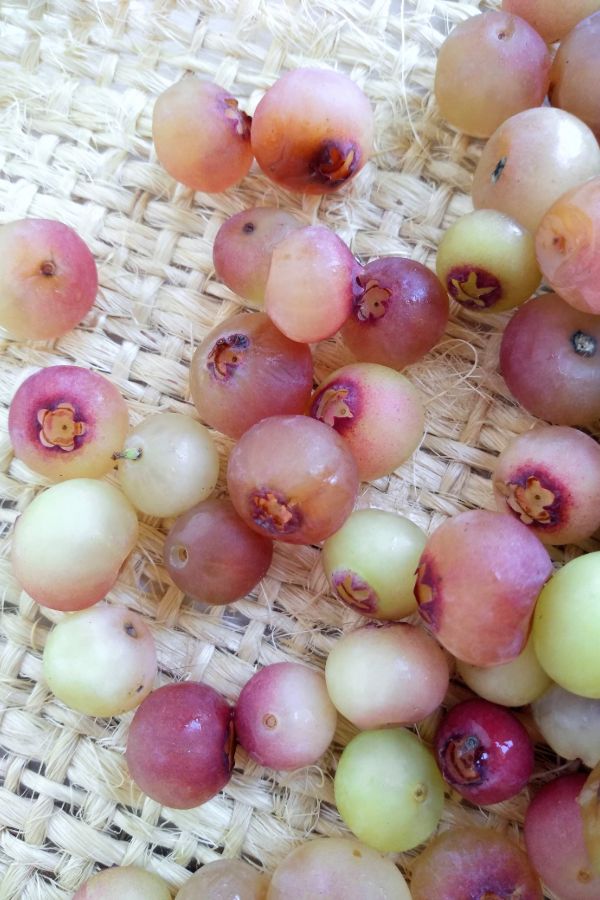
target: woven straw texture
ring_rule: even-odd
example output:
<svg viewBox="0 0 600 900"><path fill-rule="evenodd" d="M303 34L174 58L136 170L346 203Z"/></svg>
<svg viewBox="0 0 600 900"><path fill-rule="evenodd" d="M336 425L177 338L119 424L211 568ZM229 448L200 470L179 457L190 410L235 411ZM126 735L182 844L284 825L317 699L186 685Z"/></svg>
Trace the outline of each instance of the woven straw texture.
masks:
<svg viewBox="0 0 600 900"><path fill-rule="evenodd" d="M333 803L332 778L338 753L355 731L341 719L333 746L319 765L286 775L260 768L238 748L233 778L223 793L198 809L174 812L143 796L129 780L123 756L131 713L110 721L87 719L53 698L42 678L41 653L50 627L61 615L41 608L23 593L12 575L9 557L12 524L46 482L13 457L7 431L7 408L17 385L36 368L67 360L107 374L128 401L132 425L158 410L194 414L188 391L188 367L194 348L212 326L240 308L240 301L213 276L211 247L220 224L230 215L252 205L282 205L305 221L331 225L360 258L402 253L431 266L442 230L470 208L470 180L481 146L443 125L431 94L436 52L450 27L480 7L451 0L281 2L276 0L8 0L0 4L0 200L2 222L28 216L58 218L76 229L88 243L99 265L100 288L94 308L78 329L49 344L3 341L0 362L1 619L0 627L0 900L57 900L69 897L96 868L116 864L141 864L178 887L198 865L217 858L241 856L270 871L304 836L345 834ZM249 113L281 71L307 64L340 68L363 87L375 107L378 153L353 184L335 197L303 198L278 190L254 167L240 186L220 195L197 194L175 183L158 165L151 142L151 111L156 95L187 71L208 77L231 90ZM276 546L274 564L256 592L232 608L199 608L171 584L162 563L162 543L170 522L141 517L140 541L108 599L139 611L150 624L158 645L161 684L188 678L206 681L233 701L257 666L293 659L321 668L335 639L360 619L330 596L315 547ZM482 318L454 308L444 341L408 374L423 393L427 409L427 434L415 456L392 476L362 487L359 504L401 511L429 532L462 509L494 507L489 475L495 456L513 435L529 428L533 420L513 404L497 371L498 342L505 317ZM484 812L448 796L443 823L483 822L517 836L528 799L526 790L515 800ZM338 340L315 349L317 379L351 359ZM560 764L553 754L540 749L535 779L543 779ZM220 492L230 440L215 434L222 460ZM559 564L582 548L555 551ZM419 729L426 740L435 726L435 716ZM408 874L414 853L397 858ZM469 694L455 682L450 699Z"/></svg>

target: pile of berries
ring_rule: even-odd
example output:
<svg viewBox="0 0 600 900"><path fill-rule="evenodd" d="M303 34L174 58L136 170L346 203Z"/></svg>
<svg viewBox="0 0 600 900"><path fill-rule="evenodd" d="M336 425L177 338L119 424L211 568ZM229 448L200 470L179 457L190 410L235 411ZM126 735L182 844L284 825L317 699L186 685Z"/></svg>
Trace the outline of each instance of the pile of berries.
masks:
<svg viewBox="0 0 600 900"><path fill-rule="evenodd" d="M186 809L207 801L230 781L236 741L256 763L282 771L316 764L333 739L339 711L360 730L338 758L334 788L339 814L358 840L321 838L294 849L270 879L240 861L206 865L177 894L179 900L215 896L223 884L250 900L304 898L455 900L470 897L542 898L540 879L563 900L600 896L598 785L600 777L600 552L578 556L554 574L547 546L586 541L600 526L600 448L592 436L572 426L590 426L600 415L600 3L505 0L503 10L476 15L454 29L440 51L434 91L443 117L469 135L487 138L473 181L474 211L445 231L437 256L437 274L409 259L388 256L361 264L333 231L268 207L246 210L223 223L214 245L214 271L252 308L218 324L197 347L190 368L190 392L199 417L161 412L130 430L123 397L106 378L76 366L48 366L21 383L11 404L8 427L16 456L55 483L38 495L16 522L12 557L15 574L28 594L43 606L69 613L51 631L44 652L44 678L59 699L88 716L113 716L135 708L125 755L131 777L143 791L163 805ZM207 684L187 682L155 688L157 651L146 623L127 608L102 602L138 537L137 512L174 520L165 542L164 562L176 586L202 603L229 604L252 592L270 567L274 542L322 545L321 562L333 594L371 621L338 639L322 673L292 662L266 666L249 678L234 708ZM331 71L300 69L285 74L264 96L251 120L225 90L188 77L157 98L152 130L158 159L173 177L197 191L224 191L246 176L254 157L265 174L289 190L320 194L339 190L361 170L373 152L373 115L364 93L347 77ZM361 482L389 475L411 457L425 433L424 403L403 370L435 347L447 325L450 296L469 316L518 308L503 334L499 368L514 398L545 423L514 439L499 455L492 482L498 512L474 510L452 517L428 537L403 515L376 509L353 510ZM93 303L98 282L94 261L81 239L56 221L28 220L4 226L0 242L16 261L0 304L0 323L16 339L53 338L77 324ZM506 836L471 827L440 832L416 861L409 890L398 868L379 854L414 849L436 832L448 788L477 807L507 801L525 788L534 772L533 738L512 708L530 705L537 728L554 752L594 769L553 779L535 795L525 818L526 855ZM170 897L167 886L141 870L121 868L98 874L76 896L82 898L132 890L151 900ZM441 707L448 689L452 654L458 675L479 697L459 703L442 717L430 751L411 728ZM357 361L330 374L315 389L311 345L338 333ZM227 465L228 498L214 498L220 459L208 427L236 440ZM100 478L116 466L121 490ZM554 291L532 298L542 281ZM562 40L553 60L546 42ZM421 624L399 621L419 613Z"/></svg>

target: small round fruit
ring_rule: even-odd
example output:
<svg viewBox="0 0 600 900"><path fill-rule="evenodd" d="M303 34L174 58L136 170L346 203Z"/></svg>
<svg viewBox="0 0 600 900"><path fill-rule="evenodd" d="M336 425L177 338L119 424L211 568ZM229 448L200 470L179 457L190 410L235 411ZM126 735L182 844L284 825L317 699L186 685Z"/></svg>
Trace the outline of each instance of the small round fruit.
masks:
<svg viewBox="0 0 600 900"><path fill-rule="evenodd" d="M242 436L230 455L227 476L228 489L236 511L249 526L259 533L284 542L303 544L318 543L337 531L351 512L359 487L358 473L355 460L343 439L331 428L306 416L274 416L260 421Z"/></svg>
<svg viewBox="0 0 600 900"><path fill-rule="evenodd" d="M119 484L131 502L144 514L164 517L177 516L208 497L215 487L219 472L219 458L216 446L207 429L188 415L164 412L146 418L130 432L118 457Z"/></svg>
<svg viewBox="0 0 600 900"><path fill-rule="evenodd" d="M312 194L324 194L338 190L362 169L373 150L374 121L371 105L362 90L344 74L326 69L299 68L285 73L266 93L257 106L252 123L252 149L261 168L274 182L290 190Z"/></svg>
<svg viewBox="0 0 600 900"><path fill-rule="evenodd" d="M500 351L500 371L514 397L533 415L558 425L584 425L593 423L600 415L600 318L574 309L555 294L544 294L529 301L517 311L504 331Z"/></svg>
<svg viewBox="0 0 600 900"><path fill-rule="evenodd" d="M524 19L499 10L493 10L469 17L455 26L439 49L434 89L441 115L455 127L475 137L489 137L500 124L513 115L543 102L548 89L551 58L544 40Z"/></svg>
<svg viewBox="0 0 600 900"><path fill-rule="evenodd" d="M65 611L84 609L101 600L113 586L123 563L135 545L138 537L138 521L135 511L125 496L112 484L92 479L71 479L51 487L37 495L17 520L12 543L12 562L14 574L26 592L41 605Z"/></svg>
<svg viewBox="0 0 600 900"><path fill-rule="evenodd" d="M202 866L183 886L176 895L175 900L243 900L266 900L269 883L269 876L259 871L240 859L220 859Z"/></svg>
<svg viewBox="0 0 600 900"><path fill-rule="evenodd" d="M586 774L562 775L544 785L531 802L525 814L524 835L527 853L533 866L546 886L555 896L569 900L596 900L600 895L600 875L594 873L584 842L583 819L577 799L586 781Z"/></svg>
<svg viewBox="0 0 600 900"><path fill-rule="evenodd" d="M439 278L449 293L462 307L481 312L499 312L518 306L536 292L541 280L541 274L536 260L533 236L517 222L496 210L480 209L458 219L444 234L438 248L436 267Z"/></svg>
<svg viewBox="0 0 600 900"><path fill-rule="evenodd" d="M443 646L459 659L477 666L492 666L510 661L519 655L525 645L536 600L544 584L553 571L551 561L545 546L520 522L505 514L475 509L446 520L429 538L419 564L415 591L421 616Z"/></svg>
<svg viewBox="0 0 600 900"><path fill-rule="evenodd" d="M120 714L136 707L152 689L157 672L156 650L154 640L148 626L141 617L122 607L99 604L89 609L74 613L62 619L49 634L44 650L43 661L44 677L52 692L69 707L87 715L108 717Z"/></svg>
<svg viewBox="0 0 600 900"><path fill-rule="evenodd" d="M564 38L578 22L600 9L600 0L569 0L565 2L554 0L502 0L502 9L522 17L540 34L547 43L553 43Z"/></svg>
<svg viewBox="0 0 600 900"><path fill-rule="evenodd" d="M463 827L450 829L436 836L416 860L411 879L411 897L415 900L462 900L467 898L481 900L499 900L503 898L518 898L522 900L542 900L543 896L540 883L525 853L504 834L488 828Z"/></svg>
<svg viewBox="0 0 600 900"><path fill-rule="evenodd" d="M192 398L200 417L210 426L236 439L261 419L273 415L303 415L309 402L313 381L313 362L309 347L290 339L281 333L263 312L236 314L215 327L204 339L195 351L190 368L190 383Z"/></svg>
<svg viewBox="0 0 600 900"><path fill-rule="evenodd" d="M330 745L336 728L337 713L329 698L323 675L305 666L294 663L276 663L265 667L251 677L242 690L235 709L235 725L238 741L252 759L262 765L279 770L293 770L316 763Z"/></svg>
<svg viewBox="0 0 600 900"><path fill-rule="evenodd" d="M271 260L272 252L277 243L291 232L301 227L300 220L286 210L270 207L258 207L245 210L227 219L219 229L213 245L213 262L217 277L233 291L247 301L260 308L264 305L264 296Z"/></svg>
<svg viewBox="0 0 600 900"><path fill-rule="evenodd" d="M157 157L164 168L175 180L197 191L221 192L240 181L247 173L252 163L253 157L250 140L250 118L238 108L238 101L226 91L212 83L200 80L194 76L187 76L158 95L153 111L152 134Z"/></svg>
<svg viewBox="0 0 600 900"><path fill-rule="evenodd" d="M431 753L413 733L403 728L361 732L351 740L341 754L334 780L335 801L343 821L361 841L381 852L401 852L417 846L428 838L437 826L443 810L444 796L443 782Z"/></svg>
<svg viewBox="0 0 600 900"><path fill-rule="evenodd" d="M267 537L256 533L239 517L230 501L224 498L207 500L188 511L176 520L165 541L164 556L166 567L175 584L188 595L201 602L213 605L224 605L245 597L258 583L266 573L271 563L273 552L273 542Z"/></svg>
<svg viewBox="0 0 600 900"><path fill-rule="evenodd" d="M9 433L15 455L35 471L53 480L83 477L101 477L113 464L112 454L122 446L128 429L128 411L124 400L116 387L102 375L79 366L62 365L46 367L33 374L20 384L11 402L8 421Z"/></svg>
<svg viewBox="0 0 600 900"><path fill-rule="evenodd" d="M328 693L336 709L360 729L372 729L390 725L409 725L420 721L439 707L448 689L449 673L445 655L437 643L422 630L410 624L401 624L380 626L367 625L345 635L336 641L327 659L325 673Z"/></svg>
<svg viewBox="0 0 600 900"><path fill-rule="evenodd" d="M556 108L540 107L522 112L505 121L494 133L484 148L475 172L472 193L475 208L496 209L510 216L531 232L535 233L545 213L562 194L585 181L600 174L600 148L594 134L585 124L569 113Z"/></svg>
<svg viewBox="0 0 600 900"><path fill-rule="evenodd" d="M368 897L379 900L410 900L411 894L399 870L390 859L384 857L361 842L346 838L324 837L309 840L292 851L275 870L267 895L267 900L312 900L323 898L330 900L364 900Z"/></svg>
<svg viewBox="0 0 600 900"><path fill-rule="evenodd" d="M170 889L166 882L158 876L135 866L115 866L93 875L75 894L72 900L118 900L162 900L171 900L172 894Z"/></svg>
<svg viewBox="0 0 600 900"><path fill-rule="evenodd" d="M516 717L505 708L481 699L474 699L460 702L449 711L438 727L435 739L435 751L443 777L458 793L476 805L487 805L501 802L514 796L525 787L534 770L534 748L526 730Z"/></svg>
<svg viewBox="0 0 600 900"><path fill-rule="evenodd" d="M596 315L600 314L600 262L598 258L597 247L600 236L600 175L568 191L557 200L544 215L536 235L536 252L546 282L560 295L563 300L575 308Z"/></svg>
<svg viewBox="0 0 600 900"><path fill-rule="evenodd" d="M535 611L533 623L533 634L535 650L540 663L550 677L566 690L584 697L600 699L600 656L597 651L600 641L600 552L593 552L572 560L555 573L540 594Z"/></svg>
<svg viewBox="0 0 600 900"><path fill-rule="evenodd" d="M447 294L436 275L422 264L407 258L391 256L370 261L355 278L353 306L351 315L341 327L341 335L344 342L358 360L385 365L399 370L419 360L438 343L444 332L448 320L449 306Z"/></svg>
<svg viewBox="0 0 600 900"><path fill-rule="evenodd" d="M265 292L265 310L279 330L292 340L307 343L314 343L333 336L351 314L353 301L353 286L361 268L347 246L334 232L322 225L304 227L290 233L274 247Z"/></svg>
<svg viewBox="0 0 600 900"><path fill-rule="evenodd" d="M23 219L0 226L0 279L2 286L0 296L0 327L12 338L19 340L46 340L59 337L76 326L91 308L95 300L98 287L98 277L95 261L87 245L71 228L57 221L42 219Z"/></svg>
<svg viewBox="0 0 600 900"><path fill-rule="evenodd" d="M141 790L159 803L175 809L189 809L204 803L217 794L230 781L235 747L232 708L219 693L207 685L194 682L181 682L163 686L149 694L136 711L130 727L126 752L126 759L131 777Z"/></svg>
<svg viewBox="0 0 600 900"><path fill-rule="evenodd" d="M358 465L360 479L366 481L390 474L409 458L422 440L424 431L424 408L418 392L407 378L391 368L372 363L355 363L343 367L334 372L323 381L313 396L309 415L334 429L348 445Z"/></svg>
<svg viewBox="0 0 600 900"><path fill-rule="evenodd" d="M574 428L557 426L540 426L513 439L498 457L493 476L493 486L498 511L511 513L533 531L543 543L555 545L577 542L589 537L600 527L600 446L591 437Z"/></svg>
<svg viewBox="0 0 600 900"><path fill-rule="evenodd" d="M353 512L338 531L324 542L321 561L331 589L341 601L371 618L396 621L410 615L417 610L414 589L417 565L426 541L426 534L408 519L393 512L379 509L361 509Z"/></svg>
<svg viewBox="0 0 600 900"><path fill-rule="evenodd" d="M567 691L555 684L532 704L532 713L537 726L548 745L559 755L567 759L581 759L586 766L592 768L600 762L600 700L581 697Z"/></svg>
<svg viewBox="0 0 600 900"><path fill-rule="evenodd" d="M600 12L596 12L578 23L572 31L564 38L555 55L551 71L551 80L550 98L552 105L569 111L590 127L598 139L600 139L600 57L597 50L600 45ZM596 9L600 10L600 0L592 0Z"/></svg>
<svg viewBox="0 0 600 900"><path fill-rule="evenodd" d="M517 707L529 704L542 694L553 683L539 664L535 652L531 635L524 648L516 658L504 664L484 668L457 661L457 672L469 688L481 697L491 702L510 707Z"/></svg>

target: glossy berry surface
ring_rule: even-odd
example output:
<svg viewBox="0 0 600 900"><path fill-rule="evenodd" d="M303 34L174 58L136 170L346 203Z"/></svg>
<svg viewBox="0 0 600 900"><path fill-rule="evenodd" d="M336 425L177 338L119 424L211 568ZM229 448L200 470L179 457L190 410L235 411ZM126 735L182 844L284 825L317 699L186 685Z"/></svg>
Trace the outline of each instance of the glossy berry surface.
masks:
<svg viewBox="0 0 600 900"><path fill-rule="evenodd" d="M175 900L198 900L202 898L209 900L256 900L266 900L269 883L269 876L260 872L241 859L219 859L204 865L186 882L176 895Z"/></svg>
<svg viewBox="0 0 600 900"><path fill-rule="evenodd" d="M152 137L159 162L175 180L197 191L220 192L239 182L249 170L253 157L250 141L250 118L239 109L237 100L226 91L211 82L203 81L193 76L187 76L158 95L154 108L152 124Z"/></svg>
<svg viewBox="0 0 600 900"><path fill-rule="evenodd" d="M472 191L473 203L476 209L495 209L513 218L532 233L536 231L545 213L562 194L587 180L600 174L600 148L592 131L576 117L562 110L548 107L540 107L521 112L507 120L497 129L484 147L474 175Z"/></svg>
<svg viewBox="0 0 600 900"><path fill-rule="evenodd" d="M279 331L265 313L256 312L251 314L239 313L222 322L208 334L195 351L190 368L190 384L193 401L202 419L212 427L236 439L262 418L274 415L304 413L309 402L313 380L313 364L310 349L304 344L291 340Z"/></svg>
<svg viewBox="0 0 600 900"><path fill-rule="evenodd" d="M553 43L564 38L576 24L600 9L600 0L569 0L569 2L556 2L556 0L502 0L502 9L520 16L530 23L535 30L542 36L547 43Z"/></svg>
<svg viewBox="0 0 600 900"><path fill-rule="evenodd" d="M411 895L414 900L476 900L508 900L512 898L523 900L542 900L543 896L540 883L525 853L503 833L487 828L465 827L454 827L437 835L428 845L416 860L411 879Z"/></svg>
<svg viewBox="0 0 600 900"><path fill-rule="evenodd" d="M168 885L163 879L156 875L136 866L113 866L94 875L75 893L73 900L111 900L116 897L120 900L171 900L172 894Z"/></svg>
<svg viewBox="0 0 600 900"><path fill-rule="evenodd" d="M166 567L175 584L188 595L204 603L220 605L229 603L244 597L255 587L268 570L273 554L273 542L267 537L256 533L240 518L230 501L225 499L208 499L177 518L165 540L164 556Z"/></svg>
<svg viewBox="0 0 600 900"><path fill-rule="evenodd" d="M337 713L329 698L323 675L303 665L292 663L276 663L264 667L250 678L242 690L235 708L235 727L239 743L256 762L277 770L293 770L316 763L330 745L336 728Z"/></svg>
<svg viewBox="0 0 600 900"><path fill-rule="evenodd" d="M284 209L269 207L257 207L245 210L227 219L219 229L213 245L213 262L217 277L233 291L256 307L262 308L273 248L283 237L302 226L298 218Z"/></svg>
<svg viewBox="0 0 600 900"><path fill-rule="evenodd" d="M355 460L343 439L331 428L306 416L273 416L259 422L244 434L230 455L227 473L228 490L234 506L241 517L252 529L275 540L299 544L318 543L339 529L352 510L359 486L358 472Z"/></svg>
<svg viewBox="0 0 600 900"><path fill-rule="evenodd" d="M554 574L540 594L533 619L533 635L536 654L543 668L554 681L570 692L595 699L600 699L600 660L597 649L600 638L600 552L592 552L571 560Z"/></svg>
<svg viewBox="0 0 600 900"><path fill-rule="evenodd" d="M87 608L102 599L113 586L123 563L135 545L138 537L138 520L134 509L125 496L111 484L93 479L71 479L46 489L37 495L17 520L12 543L12 563L14 574L27 593L41 605L64 611L72 611Z"/></svg>
<svg viewBox="0 0 600 900"><path fill-rule="evenodd" d="M19 385L11 402L8 421L10 439L16 456L37 472L53 480L83 477L101 477L113 464L112 454L121 448L128 429L128 413L126 404L117 388L103 376L80 366L61 365L46 367L31 375Z"/></svg>
<svg viewBox="0 0 600 900"><path fill-rule="evenodd" d="M181 682L161 687L151 693L136 711L129 730L126 755L130 776L140 789L157 802L172 808L187 809L200 805L215 796L230 780L235 744L231 707L219 693L207 685L195 682Z"/></svg>
<svg viewBox="0 0 600 900"><path fill-rule="evenodd" d="M177 516L209 496L215 487L219 472L219 458L217 448L206 427L186 414L164 412L147 417L134 428L126 439L118 461L118 471L121 488L136 508L148 515L164 517Z"/></svg>
<svg viewBox="0 0 600 900"><path fill-rule="evenodd" d="M489 137L499 125L509 117L526 109L538 106L543 102L548 88L551 59L546 43L526 21L508 13L494 10L470 17L456 25L439 49L434 90L442 117L460 130L476 137ZM508 70L513 77L504 77Z"/></svg>
<svg viewBox="0 0 600 900"><path fill-rule="evenodd" d="M556 294L544 294L530 300L517 311L504 331L500 351L500 371L512 395L531 414L557 425L584 425L593 423L600 415L600 318L577 310L567 304Z"/></svg>
<svg viewBox="0 0 600 900"><path fill-rule="evenodd" d="M418 601L420 615L441 644L458 658L473 665L490 666L510 661L520 653L526 643L533 611L539 593L552 571L551 560L544 546L521 522L500 513L477 510L462 513L447 520L429 537L419 564L415 593Z"/></svg>
<svg viewBox="0 0 600 900"><path fill-rule="evenodd" d="M431 753L413 733L403 728L395 728L361 732L348 743L340 756L334 783L335 801L343 821L358 838L369 846L383 853L404 851L417 846L428 838L436 828L442 813L444 801L443 782Z"/></svg>
<svg viewBox="0 0 600 900"><path fill-rule="evenodd" d="M524 836L528 856L543 882L556 896L570 900L596 900L600 894L600 875L594 873L584 840L582 813L577 799L586 782L586 775L582 773L559 776L542 787L530 803L525 815Z"/></svg>
<svg viewBox="0 0 600 900"><path fill-rule="evenodd" d="M399 870L390 859L382 857L378 852L353 839L332 837L320 837L306 841L290 852L274 871L266 900L314 900L322 897L331 900L363 900L368 896L378 900L410 900L411 894Z"/></svg>
<svg viewBox="0 0 600 900"><path fill-rule="evenodd" d="M299 68L283 74L257 105L252 124L252 149L261 168L274 182L290 190L312 194L336 192L362 169L373 150L373 113L369 101L361 89L344 74L326 69Z"/></svg>
<svg viewBox="0 0 600 900"><path fill-rule="evenodd" d="M435 737L436 756L444 779L462 796L477 805L488 805L506 800L520 792L526 785L534 770L534 753L533 746L525 728L513 714L503 707L478 699L460 702L450 710L440 724Z"/></svg>
<svg viewBox="0 0 600 900"><path fill-rule="evenodd" d="M148 625L140 616L123 607L98 604L88 609L74 613L62 619L49 634L45 645L43 659L44 678L53 693L69 707L87 715L96 716L114 716L135 708L152 689L157 672L157 664L155 643Z"/></svg>
<svg viewBox="0 0 600 900"><path fill-rule="evenodd" d="M87 245L69 226L54 220L29 218L0 225L0 278L2 285L0 300L0 327L12 338L19 340L46 340L59 337L77 325L91 308L96 298L98 283L96 263Z"/></svg>
<svg viewBox="0 0 600 900"><path fill-rule="evenodd" d="M590 127L598 139L600 139L600 58L597 51L600 44L600 2L596 0L594 4L599 11L580 21L561 43L554 58L551 73L551 83L550 98L552 104L568 111L575 115Z"/></svg>
<svg viewBox="0 0 600 900"><path fill-rule="evenodd" d="M417 361L436 345L443 335L448 319L449 304L445 291L434 273L419 262L398 256L390 256L370 261L355 278L354 297L351 315L341 327L342 340L359 361L382 364L399 370Z"/></svg>
<svg viewBox="0 0 600 900"><path fill-rule="evenodd" d="M577 309L596 315L600 312L600 263L597 258L597 247L600 234L600 175L572 189L560 197L544 215L536 235L536 251L545 280L565 301Z"/></svg>
<svg viewBox="0 0 600 900"><path fill-rule="evenodd" d="M420 628L406 623L381 626L367 625L346 634L336 641L327 659L325 673L328 693L337 710L360 729L372 729L390 725L409 725L422 720L440 705L448 689L449 673L445 656L439 645Z"/></svg>
<svg viewBox="0 0 600 900"><path fill-rule="evenodd" d="M544 543L557 545L579 541L591 536L600 526L600 446L591 437L576 429L564 426L539 426L513 439L499 456L493 474L494 493L498 510L512 514L531 529Z"/></svg>
<svg viewBox="0 0 600 900"><path fill-rule="evenodd" d="M422 439L424 430L424 409L418 391L406 377L391 368L372 363L354 363L336 370L323 381L313 396L310 407L310 416L329 426L343 438L356 460L361 480L371 480L391 473L409 458Z"/></svg>
<svg viewBox="0 0 600 900"><path fill-rule="evenodd" d="M334 232L322 225L304 227L292 232L278 243L273 250L265 294L265 310L278 329L294 342L313 343L333 336L351 314L355 279L360 272L360 267L347 246Z"/></svg>
<svg viewBox="0 0 600 900"><path fill-rule="evenodd" d="M541 275L536 259L533 236L516 221L496 210L480 209L459 218L444 234L438 248L436 267L440 279L453 299L466 309L479 312L499 312L518 305L530 297L539 287Z"/></svg>
<svg viewBox="0 0 600 900"><path fill-rule="evenodd" d="M395 621L411 614L416 610L414 587L417 564L426 542L426 535L420 528L404 516L383 509L363 509L352 512L339 530L324 542L320 560L332 591L341 601L370 618Z"/></svg>

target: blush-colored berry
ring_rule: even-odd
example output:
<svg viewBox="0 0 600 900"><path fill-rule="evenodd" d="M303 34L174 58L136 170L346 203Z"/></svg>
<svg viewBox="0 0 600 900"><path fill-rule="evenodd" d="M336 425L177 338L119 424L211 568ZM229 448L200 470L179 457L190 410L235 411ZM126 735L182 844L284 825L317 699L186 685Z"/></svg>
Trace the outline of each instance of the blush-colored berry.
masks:
<svg viewBox="0 0 600 900"><path fill-rule="evenodd" d="M543 102L548 88L551 58L544 40L524 19L499 10L493 10L469 17L454 27L439 50L436 69L435 94L442 116L458 129L476 137L489 137L502 122L525 109L538 106ZM512 77L505 77L508 70Z"/></svg>
<svg viewBox="0 0 600 900"><path fill-rule="evenodd" d="M307 345L287 338L263 312L236 314L218 325L207 335L195 351L190 368L190 386L193 401L202 419L212 427L236 439L261 419L275 415L304 413L309 402L313 380L313 364L310 350Z"/></svg>
<svg viewBox="0 0 600 900"><path fill-rule="evenodd" d="M16 456L37 472L53 480L83 477L101 477L113 464L113 453L122 447L128 428L128 413L126 404L117 388L104 376L79 366L59 365L44 368L30 376L19 386L11 402L8 423L10 439Z"/></svg>
<svg viewBox="0 0 600 900"><path fill-rule="evenodd" d="M544 294L528 301L515 314L505 329L501 342L499 367L510 391L522 406L533 415L557 425L584 425L593 423L600 415L600 317L574 309L555 294Z"/></svg>
<svg viewBox="0 0 600 900"><path fill-rule="evenodd" d="M152 692L137 709L129 730L126 753L127 764L132 778L139 788L159 803L172 808L187 809L200 805L215 796L230 781L235 745L232 717L233 710L222 696L210 686L195 682L182 682L163 686Z"/></svg>
<svg viewBox="0 0 600 900"><path fill-rule="evenodd" d="M519 521L505 514L480 510L462 513L447 520L429 537L420 561L415 589L420 615L443 646L459 659L476 666L491 666L509 661L517 657L525 645L536 600L552 571L551 560L543 544Z"/></svg>
<svg viewBox="0 0 600 900"><path fill-rule="evenodd" d="M449 308L448 297L438 278L427 267L411 259L395 256L371 260L355 277L353 306L351 315L341 327L341 335L344 342L358 360L385 365L399 370L419 360L440 340L447 324Z"/></svg>
<svg viewBox="0 0 600 900"><path fill-rule="evenodd" d="M152 133L156 153L161 164L174 179L197 191L214 192L223 191L240 181L247 173L252 163L253 155L250 140L250 118L239 108L237 100L220 86L188 75L161 93L157 99L153 110Z"/></svg>
<svg viewBox="0 0 600 900"><path fill-rule="evenodd" d="M0 280L2 287L0 294L0 325L10 337L20 340L46 340L59 337L77 325L91 308L95 300L98 287L98 275L95 261L88 247L72 228L58 221L43 219L23 219L0 226Z"/></svg>
<svg viewBox="0 0 600 900"><path fill-rule="evenodd" d="M301 223L296 216L284 209L269 207L258 207L245 210L227 219L219 229L213 245L213 261L217 277L233 291L253 305L259 308L263 307L265 290L274 247L292 231L301 227Z"/></svg>
<svg viewBox="0 0 600 900"><path fill-rule="evenodd" d="M337 713L328 695L323 675L303 665L292 663L276 663L265 667L251 677L242 690L235 709L235 727L239 743L256 762L277 770L293 770L316 763L330 745L336 728Z"/></svg>
<svg viewBox="0 0 600 900"><path fill-rule="evenodd" d="M273 250L265 294L265 310L279 330L292 340L307 343L314 343L334 335L351 314L355 279L360 272L360 267L347 246L334 232L324 226L314 225L293 231L280 241Z"/></svg>
<svg viewBox="0 0 600 900"><path fill-rule="evenodd" d="M503 833L489 828L465 827L453 827L434 837L417 859L413 870L411 882L411 895L414 900L475 900L508 900L512 898L522 900L542 900L543 896L540 883L525 853Z"/></svg>
<svg viewBox="0 0 600 900"><path fill-rule="evenodd" d="M359 481L356 463L344 440L331 428L306 416L273 416L260 421L242 436L230 455L227 473L228 488L234 507L243 520L258 533L283 542L303 544L318 543L338 530L351 512L358 492Z"/></svg>
<svg viewBox="0 0 600 900"><path fill-rule="evenodd" d="M273 181L290 190L312 194L323 194L337 191L360 171L372 153L374 125L371 105L362 90L345 74L325 69L299 68L283 74L257 105L252 124L252 149L261 168Z"/></svg>
<svg viewBox="0 0 600 900"><path fill-rule="evenodd" d="M506 709L482 699L474 699L460 702L448 712L436 731L435 744L436 756L444 779L461 795L476 805L488 805L506 800L520 792L526 785L534 770L534 752L532 743L525 728L513 714Z"/></svg>
<svg viewBox="0 0 600 900"><path fill-rule="evenodd" d="M476 209L495 209L509 216L531 232L535 233L543 217L552 204L565 192L591 178L600 175L600 147L591 129L573 115L563 110L544 106L524 111L508 119L498 127L484 147L474 175L472 191L473 203Z"/></svg>
<svg viewBox="0 0 600 900"><path fill-rule="evenodd" d="M424 409L418 391L406 377L393 369L373 363L355 363L338 369L323 381L313 396L309 415L329 426L346 442L357 462L361 480L371 480L391 473L409 458L421 441L424 433Z"/></svg>
<svg viewBox="0 0 600 900"><path fill-rule="evenodd" d="M268 537L256 533L241 519L228 499L209 499L197 505L176 519L165 541L164 556L167 569L175 584L188 595L199 601L213 605L223 605L242 598L255 587L268 570L273 554L273 543Z"/></svg>
<svg viewBox="0 0 600 900"><path fill-rule="evenodd" d="M530 528L543 543L557 545L580 541L592 535L600 526L600 447L593 438L574 428L559 426L539 426L514 438L499 455L493 474L494 494L499 511L510 513Z"/></svg>

